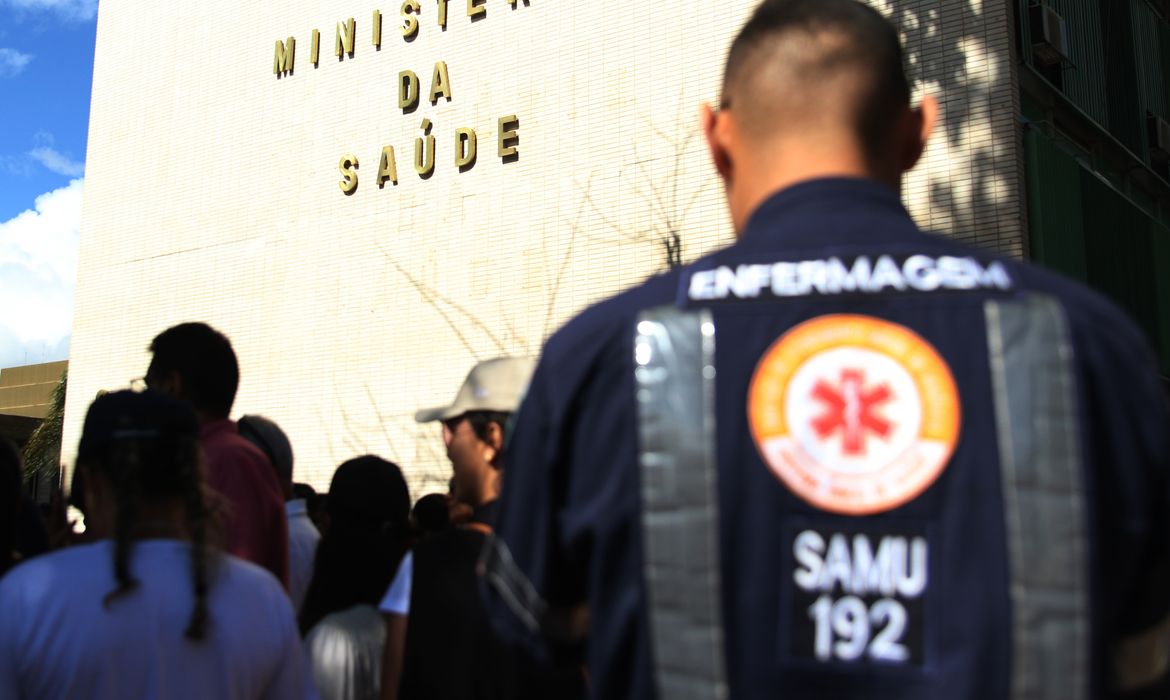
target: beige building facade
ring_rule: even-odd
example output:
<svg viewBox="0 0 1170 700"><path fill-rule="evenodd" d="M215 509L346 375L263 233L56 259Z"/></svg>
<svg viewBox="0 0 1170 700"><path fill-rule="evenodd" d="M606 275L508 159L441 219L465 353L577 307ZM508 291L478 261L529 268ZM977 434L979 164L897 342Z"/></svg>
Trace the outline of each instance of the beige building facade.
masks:
<svg viewBox="0 0 1170 700"><path fill-rule="evenodd" d="M150 338L179 321L204 320L229 335L240 359L242 380L233 415L261 413L283 425L294 443L297 479L324 489L336 465L355 454L377 453L401 464L416 496L445 487L449 472L437 427L412 422L415 409L449 402L473 362L504 354L537 354L547 334L580 309L666 268L672 256L686 262L733 240L720 189L698 130L698 105L717 101L725 50L756 2L683 3L529 0L421 0L390 4L378 0L166 3L123 0L100 6L64 446L70 462L87 405L99 390L123 387L146 371ZM1015 255L1026 250L1010 7L1006 0L874 0L905 32L915 87L942 100L945 122L920 168L906 182L907 203L922 225Z"/></svg>

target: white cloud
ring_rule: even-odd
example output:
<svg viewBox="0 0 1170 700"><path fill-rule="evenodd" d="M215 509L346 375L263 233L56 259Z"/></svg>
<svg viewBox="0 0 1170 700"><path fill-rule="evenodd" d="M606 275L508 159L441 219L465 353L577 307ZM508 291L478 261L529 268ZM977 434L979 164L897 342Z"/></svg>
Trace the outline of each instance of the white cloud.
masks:
<svg viewBox="0 0 1170 700"><path fill-rule="evenodd" d="M0 0L0 5L8 5L19 10L42 11L55 13L62 19L73 21L86 21L95 19L99 0Z"/></svg>
<svg viewBox="0 0 1170 700"><path fill-rule="evenodd" d="M77 162L49 146L41 146L29 151L28 155L54 173L71 177L78 177L84 174L84 163Z"/></svg>
<svg viewBox="0 0 1170 700"><path fill-rule="evenodd" d="M0 78L5 78L14 77L22 72L32 59L32 55L22 53L14 49L6 48L0 48Z"/></svg>
<svg viewBox="0 0 1170 700"><path fill-rule="evenodd" d="M0 306L0 366L64 359L71 330L83 185L83 179L75 179L67 186L37 197L34 207L0 224L0 299L5 300Z"/></svg>

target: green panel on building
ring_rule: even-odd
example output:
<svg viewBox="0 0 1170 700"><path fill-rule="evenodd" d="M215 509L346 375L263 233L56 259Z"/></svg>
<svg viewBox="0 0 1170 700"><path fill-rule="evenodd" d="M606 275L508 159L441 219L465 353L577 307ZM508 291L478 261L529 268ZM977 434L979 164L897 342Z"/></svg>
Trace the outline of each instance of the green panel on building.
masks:
<svg viewBox="0 0 1170 700"><path fill-rule="evenodd" d="M1081 168L1073 157L1035 129L1029 129L1025 135L1029 227L1032 259L1078 280L1086 280L1085 248L1079 172Z"/></svg>
<svg viewBox="0 0 1170 700"><path fill-rule="evenodd" d="M1170 229L1155 220L1101 177L1083 166L1054 140L1031 128L1025 136L1029 224L1032 260L1087 284L1108 296L1125 309L1144 330L1157 350L1163 372L1170 374L1170 279L1157 271L1170 269Z"/></svg>

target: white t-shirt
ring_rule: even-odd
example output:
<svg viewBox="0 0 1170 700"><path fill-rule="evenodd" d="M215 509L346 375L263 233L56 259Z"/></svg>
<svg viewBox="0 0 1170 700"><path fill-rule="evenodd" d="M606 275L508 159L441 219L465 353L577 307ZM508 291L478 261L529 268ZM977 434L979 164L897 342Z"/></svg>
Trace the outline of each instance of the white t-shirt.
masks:
<svg viewBox="0 0 1170 700"><path fill-rule="evenodd" d="M399 567L391 584L379 605L379 610L386 614L409 615L412 586L413 558L411 551L407 551L400 562Z"/></svg>
<svg viewBox="0 0 1170 700"><path fill-rule="evenodd" d="M314 572L315 555L320 538L320 534L308 515L306 501L302 499L293 499L285 503L288 526L289 556L289 594L295 611L300 611Z"/></svg>
<svg viewBox="0 0 1170 700"><path fill-rule="evenodd" d="M306 636L304 644L316 686L323 700L379 700L383 651L386 634L385 623L374 606L361 604L326 616L312 628Z"/></svg>
<svg viewBox="0 0 1170 700"><path fill-rule="evenodd" d="M76 547L26 561L0 580L0 698L110 698L175 698L235 700L317 698L308 672L289 600L280 584L268 571L225 554L215 560L209 593L207 637L197 643L184 636L193 603L188 544L175 540L147 540L134 543L129 567L139 586L103 605L103 597L116 588L112 562L112 542L107 541Z"/></svg>

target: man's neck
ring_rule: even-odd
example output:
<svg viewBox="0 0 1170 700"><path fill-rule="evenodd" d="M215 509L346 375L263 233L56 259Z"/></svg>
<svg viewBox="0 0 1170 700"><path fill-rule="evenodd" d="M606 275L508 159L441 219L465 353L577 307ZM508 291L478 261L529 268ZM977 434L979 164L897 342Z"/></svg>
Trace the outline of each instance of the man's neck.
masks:
<svg viewBox="0 0 1170 700"><path fill-rule="evenodd" d="M819 179L834 178L863 179L887 186L900 195L901 182L900 177L891 173L876 172L866 161L859 150L813 139L807 143L797 142L778 143L741 157L733 185L729 192L729 202L736 233L740 235L752 215L762 203L779 192L801 183Z"/></svg>
<svg viewBox="0 0 1170 700"><path fill-rule="evenodd" d="M467 503L477 509L499 498L500 487L499 472L493 468L487 467L488 471L485 473L473 495L473 499Z"/></svg>

